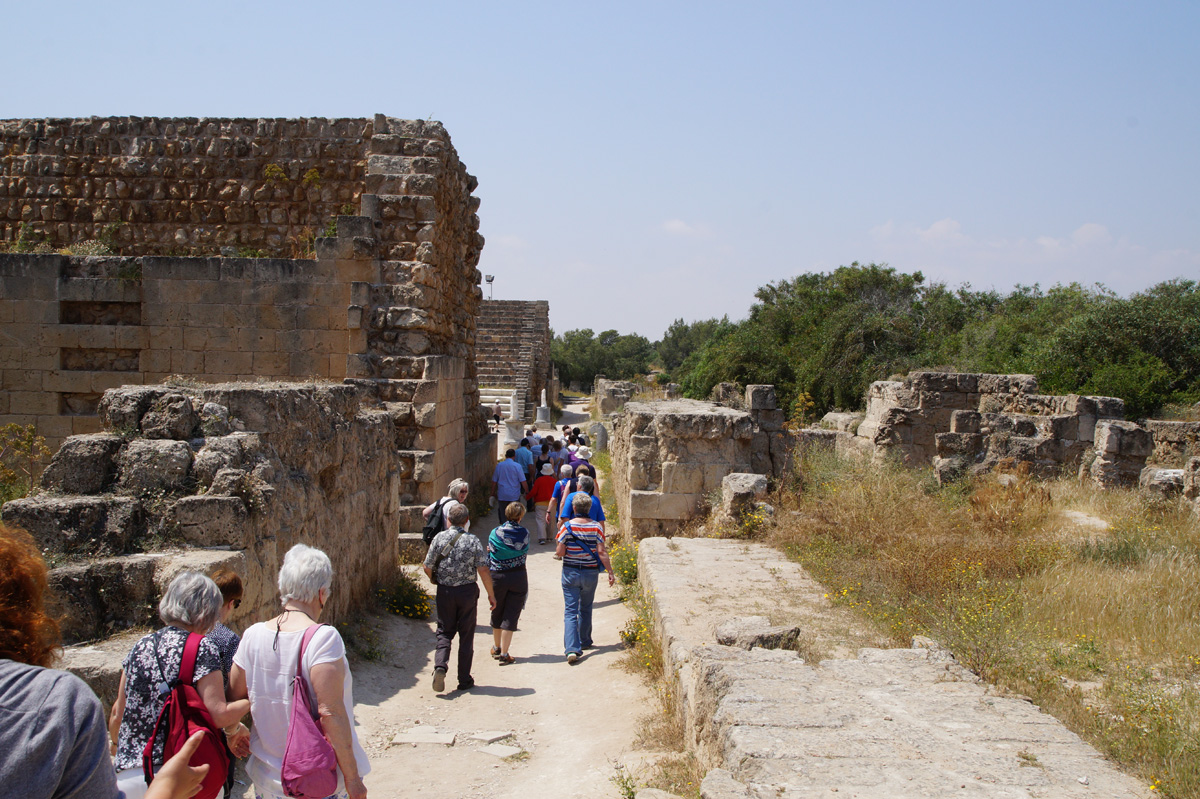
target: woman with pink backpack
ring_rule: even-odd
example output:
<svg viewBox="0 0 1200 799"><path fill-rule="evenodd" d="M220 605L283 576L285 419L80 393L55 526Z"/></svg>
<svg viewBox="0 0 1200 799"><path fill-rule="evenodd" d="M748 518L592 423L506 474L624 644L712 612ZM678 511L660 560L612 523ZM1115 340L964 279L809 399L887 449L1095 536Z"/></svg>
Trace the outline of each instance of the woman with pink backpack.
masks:
<svg viewBox="0 0 1200 799"><path fill-rule="evenodd" d="M231 698L250 697L253 726L250 738L250 755L246 769L254 785L256 799L284 799L288 797L364 799L368 794L361 778L370 770L366 753L359 744L353 722L352 680L342 638L335 627L318 623L329 597L333 571L329 556L319 550L299 543L287 552L277 579L284 611L273 619L252 625L243 635L230 677ZM317 722L314 718L317 705L330 711Z"/></svg>

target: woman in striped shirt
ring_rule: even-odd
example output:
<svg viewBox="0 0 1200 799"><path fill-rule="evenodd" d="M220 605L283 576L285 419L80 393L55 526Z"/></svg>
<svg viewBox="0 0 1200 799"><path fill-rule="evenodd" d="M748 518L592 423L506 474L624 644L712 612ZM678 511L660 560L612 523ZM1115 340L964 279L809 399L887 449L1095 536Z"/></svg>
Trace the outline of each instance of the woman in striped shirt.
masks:
<svg viewBox="0 0 1200 799"><path fill-rule="evenodd" d="M564 646L568 663L576 664L584 649L592 648L592 610L600 569L607 571L609 586L614 585L615 578L605 546L605 536L602 526L588 517L593 497L577 491L571 498L572 518L565 522L558 533L556 553L563 561L562 584L564 596Z"/></svg>

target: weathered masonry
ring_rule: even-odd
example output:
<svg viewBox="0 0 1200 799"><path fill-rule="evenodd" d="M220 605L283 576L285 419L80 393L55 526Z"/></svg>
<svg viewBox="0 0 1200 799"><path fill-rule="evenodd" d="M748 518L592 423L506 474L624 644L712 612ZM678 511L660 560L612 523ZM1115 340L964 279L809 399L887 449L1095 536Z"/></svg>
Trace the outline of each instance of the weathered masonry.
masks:
<svg viewBox="0 0 1200 799"><path fill-rule="evenodd" d="M476 342L476 358L479 387L485 391L485 404L500 399L503 406L515 392L516 406L508 409L508 418L532 420L544 389L549 394L555 393L550 351L549 303L544 300L485 300L481 303Z"/></svg>
<svg viewBox="0 0 1200 799"><path fill-rule="evenodd" d="M0 423L34 424L54 447L69 435L99 431L96 407L103 391L116 386L159 383L172 375L218 381L349 379L393 414L396 448L404 454L404 496L417 503L437 495L487 433L474 368L475 325L481 299L476 179L467 173L441 123L400 120L378 115L369 120L140 119L30 120L0 122L0 239L61 247L87 239L107 238L120 255L93 257L30 253L0 253ZM308 258L230 256L290 254L311 245Z"/></svg>

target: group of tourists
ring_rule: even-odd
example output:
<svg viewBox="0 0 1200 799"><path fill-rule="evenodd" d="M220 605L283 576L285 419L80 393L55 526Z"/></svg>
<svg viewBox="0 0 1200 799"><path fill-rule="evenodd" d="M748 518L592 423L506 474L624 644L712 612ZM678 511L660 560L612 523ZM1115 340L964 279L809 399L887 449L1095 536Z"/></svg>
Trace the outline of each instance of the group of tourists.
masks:
<svg viewBox="0 0 1200 799"><path fill-rule="evenodd" d="M532 425L518 447L508 449L492 475L491 502L497 509L499 523L487 537L486 545L469 532L468 483L458 478L449 485L446 496L423 509L427 529L438 530L429 545L422 569L437 587L435 602L437 620L433 688L437 692L445 691L453 640L458 637L457 690L472 689L473 645L481 583L490 607L493 641L491 656L503 666L516 662L509 649L529 592L526 562L532 540L531 531L521 523L531 514L537 542L545 546L553 535L556 546L554 557L562 562L562 587L564 599L564 652L567 663L574 664L592 647L592 608L601 570L607 573L610 586L616 581L606 547L605 517L589 448L580 441L578 428L563 427L567 445L551 436L538 437Z"/></svg>
<svg viewBox="0 0 1200 799"><path fill-rule="evenodd" d="M304 796L365 799L369 762L354 729L352 680L343 640L335 627L319 623L332 591L333 564L323 551L299 543L287 551L277 577L282 610L269 620L253 623L240 637L225 624L242 602L244 587L238 575L225 569L209 575L187 570L173 578L159 601L161 628L138 639L122 663L116 697L106 723L98 697L75 675L49 668L59 648L57 622L46 610L47 566L29 533L0 524L0 719L0 781L7 796L154 799L230 795L234 758L244 758L256 799ZM564 440L530 434L497 465L491 485L500 523L488 534L486 546L469 531L468 483L457 479L448 486L447 495L424 510L428 525L435 530L423 566L436 586L436 643L433 688L444 692L453 639L458 636L457 689L472 689L473 643L481 583L487 596L493 633L492 657L504 666L516 662L509 649L529 592L526 563L532 536L523 523L531 511L538 542L545 545L553 534L562 570L565 657L573 665L592 645L592 605L601 570L615 580L605 543L605 518L587 444L577 429L564 428Z"/></svg>
<svg viewBox="0 0 1200 799"><path fill-rule="evenodd" d="M282 613L250 626L241 637L223 624L241 603L243 587L239 576L227 570L208 575L186 570L171 581L158 604L163 627L138 639L122 664L116 698L106 725L99 698L75 675L49 668L58 648L56 621L46 610L47 567L30 534L0 525L0 719L0 780L4 795L85 799L157 799L228 795L233 783L233 757L249 757L246 766L257 799L279 799L298 795L366 799L362 778L370 767L354 730L352 681L342 639L335 627L318 623L332 588L333 564L324 552L298 543L287 552L278 575ZM323 742L296 733L299 715L291 714L297 674L311 708L319 708ZM186 700L187 708L176 706L170 713L202 728L168 757L175 725L167 723L167 704ZM316 751L324 756L324 769L316 773L302 762ZM317 793L296 793L297 787L325 786ZM248 713L253 719L252 731L243 722Z"/></svg>

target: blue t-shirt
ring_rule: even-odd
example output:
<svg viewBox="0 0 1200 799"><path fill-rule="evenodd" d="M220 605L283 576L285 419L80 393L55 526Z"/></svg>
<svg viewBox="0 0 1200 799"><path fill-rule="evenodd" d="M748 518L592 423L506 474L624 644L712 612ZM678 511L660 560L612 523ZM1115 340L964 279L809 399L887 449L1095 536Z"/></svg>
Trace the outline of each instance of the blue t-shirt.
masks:
<svg viewBox="0 0 1200 799"><path fill-rule="evenodd" d="M531 449L524 447L518 447L516 450L516 461L522 465L525 469L527 475L529 467L533 465L534 459L534 455Z"/></svg>
<svg viewBox="0 0 1200 799"><path fill-rule="evenodd" d="M492 479L497 484L497 499L502 502L511 502L521 499L521 483L526 480L527 470L514 460L507 458L496 465Z"/></svg>
<svg viewBox="0 0 1200 799"><path fill-rule="evenodd" d="M594 521L606 521L606 517L603 510L599 496L591 495L592 501L588 516ZM572 501L576 494L583 494L587 496L586 492L576 491L567 495L566 499L563 503L559 516L561 518L569 519L575 516L572 506Z"/></svg>

